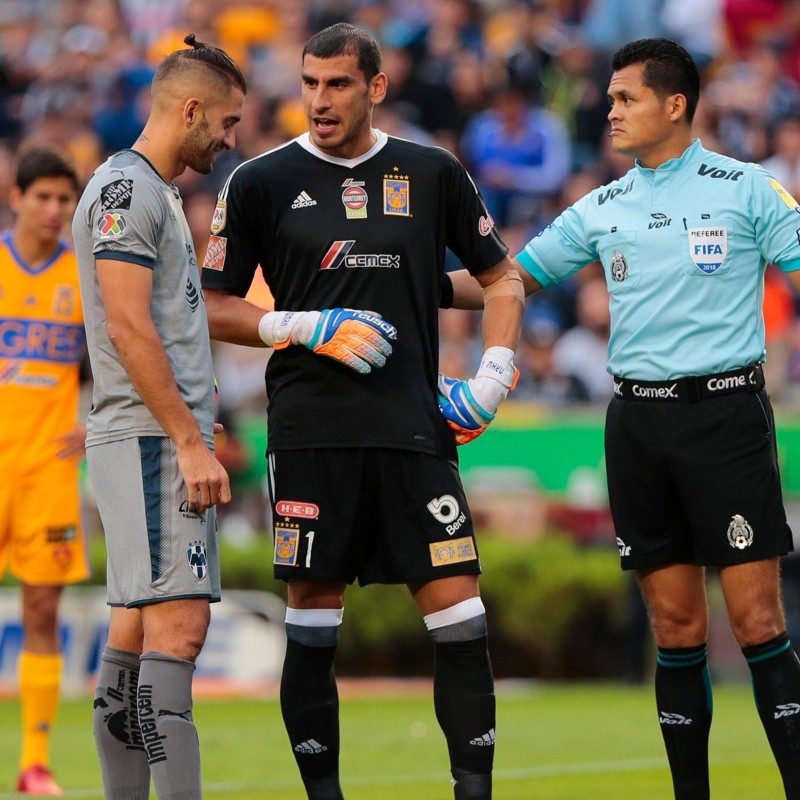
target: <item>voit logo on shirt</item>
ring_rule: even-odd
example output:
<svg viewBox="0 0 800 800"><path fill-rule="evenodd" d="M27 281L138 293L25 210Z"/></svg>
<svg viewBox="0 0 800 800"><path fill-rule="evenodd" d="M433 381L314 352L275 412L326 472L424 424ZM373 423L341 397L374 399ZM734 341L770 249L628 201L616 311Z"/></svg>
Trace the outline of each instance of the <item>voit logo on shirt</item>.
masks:
<svg viewBox="0 0 800 800"><path fill-rule="evenodd" d="M715 272L722 266L727 254L727 228L704 227L702 228L690 228L688 232L690 255L693 262L700 271L706 274L711 274Z"/></svg>

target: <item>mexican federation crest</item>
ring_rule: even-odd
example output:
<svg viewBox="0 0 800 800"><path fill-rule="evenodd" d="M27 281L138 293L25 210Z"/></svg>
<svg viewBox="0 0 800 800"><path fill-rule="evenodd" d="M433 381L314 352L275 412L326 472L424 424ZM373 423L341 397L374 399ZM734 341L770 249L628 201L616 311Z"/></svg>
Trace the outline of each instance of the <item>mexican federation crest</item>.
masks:
<svg viewBox="0 0 800 800"><path fill-rule="evenodd" d="M628 264L622 252L616 249L613 253L611 261L610 270L612 279L617 282L622 282L628 277Z"/></svg>
<svg viewBox="0 0 800 800"><path fill-rule="evenodd" d="M754 537L753 529L746 520L740 515L734 514L728 527L727 534L728 540L731 547L742 550L752 545Z"/></svg>
<svg viewBox="0 0 800 800"><path fill-rule="evenodd" d="M197 580L203 580L208 572L208 567L206 546L203 542L197 541L192 543L186 552L187 559L191 570Z"/></svg>

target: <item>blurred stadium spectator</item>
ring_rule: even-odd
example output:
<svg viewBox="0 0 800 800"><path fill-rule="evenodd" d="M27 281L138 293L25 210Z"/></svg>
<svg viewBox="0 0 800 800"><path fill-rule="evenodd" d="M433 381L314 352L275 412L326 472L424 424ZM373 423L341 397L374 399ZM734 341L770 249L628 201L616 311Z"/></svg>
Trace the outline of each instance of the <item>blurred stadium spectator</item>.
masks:
<svg viewBox="0 0 800 800"><path fill-rule="evenodd" d="M577 196L626 172L631 163L607 148L606 53L630 38L663 34L683 43L700 63L707 90L694 124L705 146L764 164L793 194L800 191L800 0L358 0L1 0L0 5L0 229L9 225L8 177L22 143L55 144L69 150L85 179L108 154L132 144L147 114L153 65L190 31L229 50L244 65L250 89L235 151L222 157L211 177L184 179L181 190L201 253L210 201L234 166L305 131L296 75L303 41L310 33L342 19L368 28L382 41L390 101L375 119L392 135L444 145L467 162L511 250L549 222ZM591 289L568 283L530 303L533 317L546 313L532 304L545 302L560 322L549 333L555 369L584 381L593 402L604 403L611 380L578 372L564 354L583 352L589 334L593 353L602 348L602 337L577 328L579 295ZM772 385L779 398L800 395L800 329L794 303L768 275L766 296ZM441 359L450 374L469 374L480 337L473 318L455 321L443 315ZM245 373L229 349L220 348L218 372L226 376L226 413L252 408L260 363ZM534 356L522 363L521 400L537 380ZM230 384L241 374L242 392Z"/></svg>

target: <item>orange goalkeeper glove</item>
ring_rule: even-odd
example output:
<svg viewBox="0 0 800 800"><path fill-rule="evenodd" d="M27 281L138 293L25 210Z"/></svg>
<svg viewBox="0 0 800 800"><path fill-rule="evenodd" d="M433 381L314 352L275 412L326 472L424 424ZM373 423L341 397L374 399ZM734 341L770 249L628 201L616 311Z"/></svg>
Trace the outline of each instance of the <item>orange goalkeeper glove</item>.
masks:
<svg viewBox="0 0 800 800"><path fill-rule="evenodd" d="M293 312L270 312L264 315L259 324L259 335L267 345L280 349L293 344L305 346L317 354L331 358L362 374L368 374L372 369L384 366L386 359L392 352L391 340L395 340L397 336L396 328L374 312L340 308L319 311Z"/></svg>

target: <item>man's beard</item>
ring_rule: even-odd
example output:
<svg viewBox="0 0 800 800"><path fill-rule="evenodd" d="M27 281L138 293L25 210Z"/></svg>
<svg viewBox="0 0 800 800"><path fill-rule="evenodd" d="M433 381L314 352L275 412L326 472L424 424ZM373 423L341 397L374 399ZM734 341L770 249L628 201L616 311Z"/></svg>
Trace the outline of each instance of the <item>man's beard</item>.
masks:
<svg viewBox="0 0 800 800"><path fill-rule="evenodd" d="M215 151L211 150L211 139L208 133L208 124L204 118L198 127L192 130L185 141L183 159L190 168L201 174L208 174L213 171Z"/></svg>

